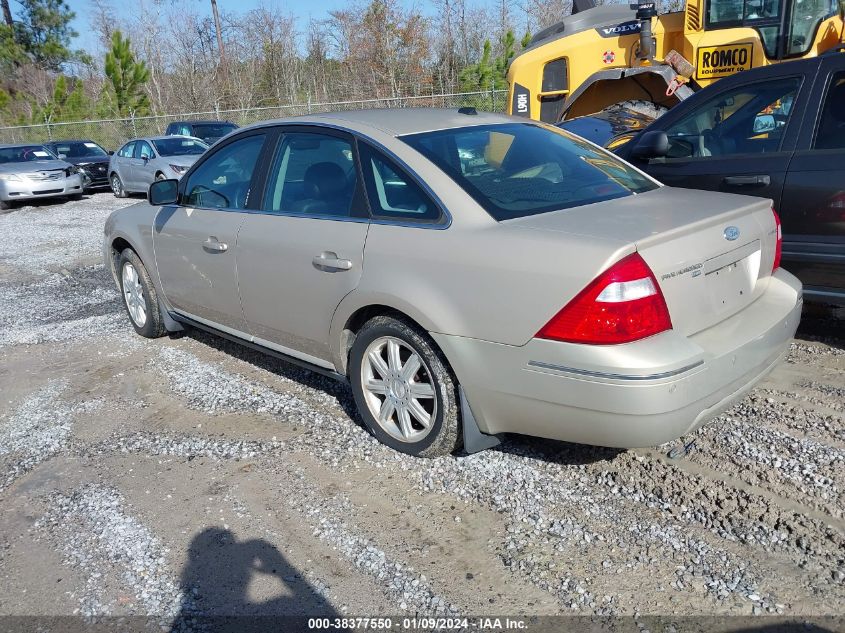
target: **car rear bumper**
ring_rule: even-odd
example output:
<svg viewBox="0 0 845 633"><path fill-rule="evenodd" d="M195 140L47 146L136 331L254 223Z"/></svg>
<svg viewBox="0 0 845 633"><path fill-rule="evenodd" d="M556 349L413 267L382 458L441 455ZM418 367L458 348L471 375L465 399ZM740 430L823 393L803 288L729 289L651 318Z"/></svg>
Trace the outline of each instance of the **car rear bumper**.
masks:
<svg viewBox="0 0 845 633"><path fill-rule="evenodd" d="M801 282L781 268L773 276L765 293L741 312L708 329L687 338L673 330L635 343L613 346L586 346L536 339L521 347L496 344L467 338L432 334L454 367L480 429L486 433L510 432L595 445L632 448L655 445L676 439L717 416L747 392L781 360L798 325L802 306Z"/></svg>
<svg viewBox="0 0 845 633"><path fill-rule="evenodd" d="M11 202L22 200L81 194L83 191L82 178L78 173L60 180L50 181L0 181L0 199Z"/></svg>

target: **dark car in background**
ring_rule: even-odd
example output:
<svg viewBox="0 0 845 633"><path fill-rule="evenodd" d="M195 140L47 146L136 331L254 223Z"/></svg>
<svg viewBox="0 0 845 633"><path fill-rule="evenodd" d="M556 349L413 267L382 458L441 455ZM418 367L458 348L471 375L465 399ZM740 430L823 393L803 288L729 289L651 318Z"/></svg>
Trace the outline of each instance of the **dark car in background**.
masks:
<svg viewBox="0 0 845 633"><path fill-rule="evenodd" d="M617 125L610 135L590 117L578 124L572 119L561 126L607 147L666 185L744 194L772 199L783 224L783 266L802 280L806 299L845 306L845 49L813 59L794 61L737 73L690 97L640 131L626 130ZM744 244L740 235L737 244Z"/></svg>
<svg viewBox="0 0 845 633"><path fill-rule="evenodd" d="M237 124L227 121L207 120L209 121L178 121L170 123L165 131L165 135L180 135L198 138L210 145L238 128Z"/></svg>
<svg viewBox="0 0 845 633"><path fill-rule="evenodd" d="M44 144L47 148L60 159L77 166L82 177L85 190L106 189L110 187L108 175L108 167L111 153L98 144L88 139L78 140L61 140Z"/></svg>

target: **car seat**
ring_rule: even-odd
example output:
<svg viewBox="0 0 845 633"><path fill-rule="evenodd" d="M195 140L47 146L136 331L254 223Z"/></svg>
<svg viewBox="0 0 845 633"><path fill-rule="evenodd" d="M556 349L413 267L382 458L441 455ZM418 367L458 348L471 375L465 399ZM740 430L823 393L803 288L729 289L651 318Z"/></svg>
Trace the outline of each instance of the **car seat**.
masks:
<svg viewBox="0 0 845 633"><path fill-rule="evenodd" d="M344 171L338 164L331 162L320 162L309 166L304 173L303 180L304 198L294 204L294 211L302 213L325 214L344 216L348 215L350 200L347 177Z"/></svg>

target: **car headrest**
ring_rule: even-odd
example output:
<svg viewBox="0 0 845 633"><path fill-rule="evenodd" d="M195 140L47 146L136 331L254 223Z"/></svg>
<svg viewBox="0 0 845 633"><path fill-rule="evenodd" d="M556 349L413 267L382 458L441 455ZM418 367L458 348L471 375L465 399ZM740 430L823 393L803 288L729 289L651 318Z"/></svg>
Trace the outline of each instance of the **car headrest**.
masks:
<svg viewBox="0 0 845 633"><path fill-rule="evenodd" d="M304 175L304 182L316 197L327 198L338 196L346 189L347 183L346 175L341 167L335 163L329 162L320 162L312 165L307 168Z"/></svg>

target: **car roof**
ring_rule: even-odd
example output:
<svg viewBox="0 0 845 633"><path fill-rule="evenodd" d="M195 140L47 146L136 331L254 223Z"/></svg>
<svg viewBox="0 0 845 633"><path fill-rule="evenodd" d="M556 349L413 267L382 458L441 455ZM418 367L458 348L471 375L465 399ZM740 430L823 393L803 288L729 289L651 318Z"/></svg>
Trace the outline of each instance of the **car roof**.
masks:
<svg viewBox="0 0 845 633"><path fill-rule="evenodd" d="M158 141L171 140L175 138L181 138L195 140L204 143L201 139L192 136L184 135L156 135L158 136L139 137L127 140L123 145L125 145L131 142L145 141L150 142Z"/></svg>
<svg viewBox="0 0 845 633"><path fill-rule="evenodd" d="M15 148L28 147L39 146L43 147L46 143L36 142L31 142L29 143L5 144L0 144L0 149L11 149Z"/></svg>
<svg viewBox="0 0 845 633"><path fill-rule="evenodd" d="M170 123L168 125L199 124L217 124L236 125L232 122L227 120L178 120Z"/></svg>
<svg viewBox="0 0 845 633"><path fill-rule="evenodd" d="M100 144L90 139L61 139L50 141L44 144L53 145L63 143L94 143L98 145Z"/></svg>
<svg viewBox="0 0 845 633"><path fill-rule="evenodd" d="M434 108L388 108L384 109L367 109L307 115L264 121L247 127L252 128L295 123L302 124L331 125L362 133L378 131L394 136L481 125L500 124L518 122L531 122L526 119L478 111L474 114L461 113L458 109Z"/></svg>

